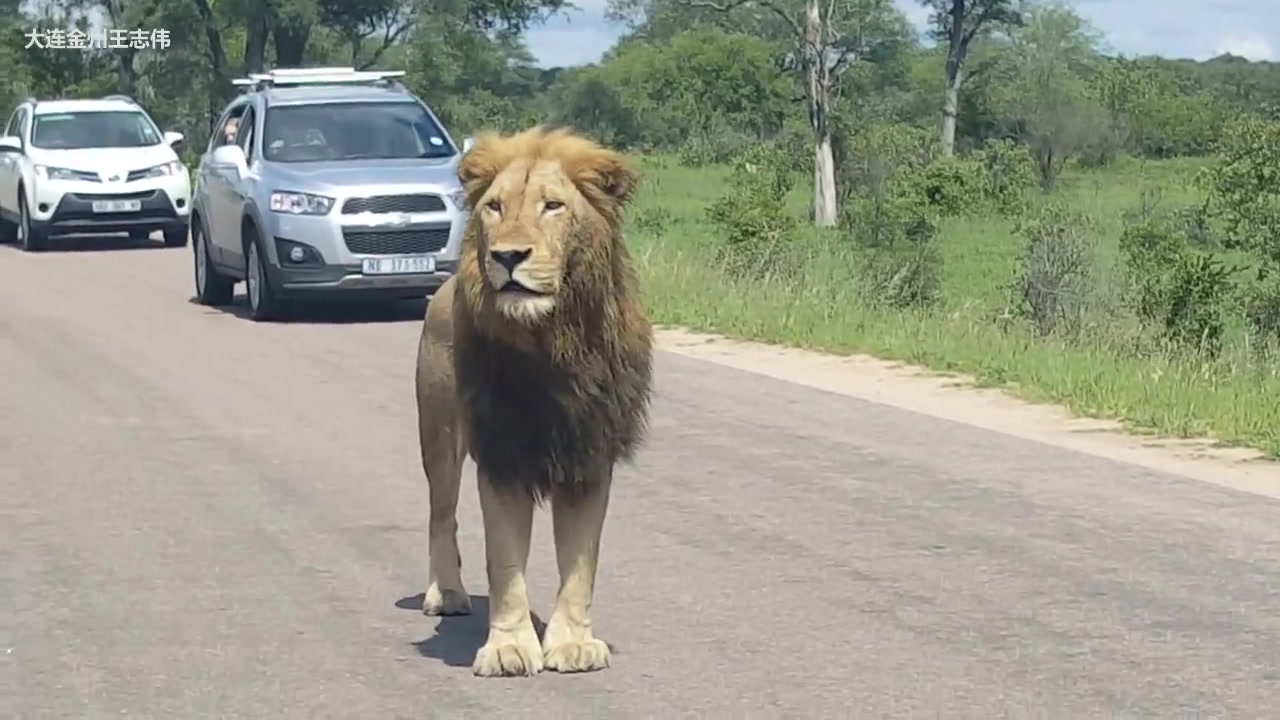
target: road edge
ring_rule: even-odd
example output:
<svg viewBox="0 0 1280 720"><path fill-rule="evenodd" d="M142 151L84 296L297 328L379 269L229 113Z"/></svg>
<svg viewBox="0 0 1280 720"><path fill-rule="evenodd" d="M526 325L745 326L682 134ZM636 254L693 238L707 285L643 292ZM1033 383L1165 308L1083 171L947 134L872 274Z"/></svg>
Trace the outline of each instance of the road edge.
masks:
<svg viewBox="0 0 1280 720"><path fill-rule="evenodd" d="M1028 402L1000 389L977 388L975 378L961 375L942 375L924 368L862 355L841 356L665 326L655 329L656 349L830 392L906 410L1204 482L1280 499L1280 465L1254 449L1225 447L1210 439L1175 439L1134 433L1118 422L1075 416L1062 406Z"/></svg>

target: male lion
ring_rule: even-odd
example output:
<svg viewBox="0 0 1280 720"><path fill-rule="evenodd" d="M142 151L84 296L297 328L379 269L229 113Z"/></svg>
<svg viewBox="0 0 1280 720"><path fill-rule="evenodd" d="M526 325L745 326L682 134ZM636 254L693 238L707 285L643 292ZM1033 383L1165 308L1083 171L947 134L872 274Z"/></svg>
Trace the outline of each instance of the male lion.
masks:
<svg viewBox="0 0 1280 720"><path fill-rule="evenodd" d="M490 595L489 636L474 658L473 671L478 676L533 675L546 668L563 672L592 671L610 666L610 646L593 635L590 616L601 538L615 462L630 460L645 435L651 390L652 328L641 308L621 231L621 212L638 180L619 155L569 131L537 128L511 136L485 135L461 160L458 171L471 213L464 236L458 273L441 287L428 306L420 341L416 379L422 460L430 488L429 579L423 606L427 615L468 614L472 609L461 579L456 513L463 459L475 458L484 529ZM561 587L541 645L532 623L525 578L534 506L550 498Z"/></svg>

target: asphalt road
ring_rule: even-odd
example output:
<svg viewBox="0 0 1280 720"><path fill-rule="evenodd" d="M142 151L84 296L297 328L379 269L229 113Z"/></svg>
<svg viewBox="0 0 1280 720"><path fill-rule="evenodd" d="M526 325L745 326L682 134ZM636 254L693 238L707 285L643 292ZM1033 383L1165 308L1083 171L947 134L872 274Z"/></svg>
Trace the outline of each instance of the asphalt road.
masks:
<svg viewBox="0 0 1280 720"><path fill-rule="evenodd" d="M460 511L464 574L479 614L441 621L418 612L426 571L426 489L416 443L412 372L420 311L317 314L296 323L265 325L191 303L190 249L106 250L121 241L94 242L90 249L35 256L0 247L0 478L4 486L0 591L0 711L28 718L463 718L467 717L1274 718L1280 714L1280 502L662 353L652 438L638 465L620 472L606 532L595 618L599 634L618 648L612 669L590 675L488 680L473 678L468 665L484 637L484 547L472 472L468 469ZM546 511L537 520L530 578L535 610L548 614L557 583Z"/></svg>

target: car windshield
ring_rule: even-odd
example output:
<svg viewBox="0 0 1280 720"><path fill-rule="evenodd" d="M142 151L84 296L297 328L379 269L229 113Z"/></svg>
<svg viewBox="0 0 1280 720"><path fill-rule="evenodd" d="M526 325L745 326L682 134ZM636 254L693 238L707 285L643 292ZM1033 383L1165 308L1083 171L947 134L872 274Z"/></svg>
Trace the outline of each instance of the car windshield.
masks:
<svg viewBox="0 0 1280 720"><path fill-rule="evenodd" d="M440 127L419 102L350 102L273 107L267 112L264 125L264 157L270 161L290 163L374 159L449 158L456 152Z"/></svg>
<svg viewBox="0 0 1280 720"><path fill-rule="evenodd" d="M35 148L50 149L77 149L119 147L129 148L153 146L161 143L161 136L145 114L135 111L95 111L35 115L31 143Z"/></svg>

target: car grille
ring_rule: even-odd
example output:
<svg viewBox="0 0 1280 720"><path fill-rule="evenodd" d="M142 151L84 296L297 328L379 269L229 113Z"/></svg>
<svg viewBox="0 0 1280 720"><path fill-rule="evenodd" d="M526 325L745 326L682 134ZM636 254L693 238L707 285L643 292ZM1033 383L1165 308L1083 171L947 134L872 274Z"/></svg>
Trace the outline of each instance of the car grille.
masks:
<svg viewBox="0 0 1280 720"><path fill-rule="evenodd" d="M147 178L151 171L151 169L144 169L142 170L135 170L128 173L126 178L126 182L132 182Z"/></svg>
<svg viewBox="0 0 1280 720"><path fill-rule="evenodd" d="M342 208L342 214L377 213L441 212L447 209L444 203L439 195L427 194L415 194L413 195L392 195L357 198L351 198L345 201Z"/></svg>
<svg viewBox="0 0 1280 720"><path fill-rule="evenodd" d="M72 196L79 200L87 201L104 200L123 200L127 199L144 200L150 199L156 196L158 192L157 190L147 190L147 191L123 193L72 193Z"/></svg>
<svg viewBox="0 0 1280 720"><path fill-rule="evenodd" d="M355 254L385 255L431 253L441 251L447 244L450 232L450 225L400 230L360 229L345 228L343 232L345 243L349 251Z"/></svg>

